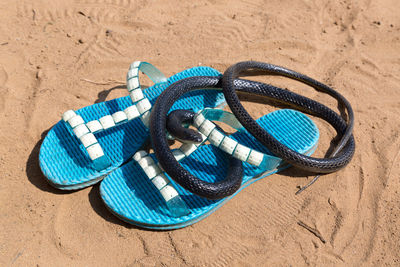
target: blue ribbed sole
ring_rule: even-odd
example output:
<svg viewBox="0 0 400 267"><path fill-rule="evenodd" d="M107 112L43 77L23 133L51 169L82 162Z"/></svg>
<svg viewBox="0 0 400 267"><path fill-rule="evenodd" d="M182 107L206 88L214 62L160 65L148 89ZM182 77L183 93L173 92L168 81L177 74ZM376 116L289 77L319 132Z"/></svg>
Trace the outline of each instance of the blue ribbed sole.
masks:
<svg viewBox="0 0 400 267"><path fill-rule="evenodd" d="M134 153L138 150L149 137L149 131L143 124L139 117L128 122L95 134L95 135L105 154L111 160L111 166L101 171L97 171L93 168L93 164L81 142L63 120L59 121L48 133L41 146L39 157L40 166L49 183L55 187L66 190L73 190L85 187L98 182L107 174L121 166L122 164L131 158ZM215 90L202 90L200 91L194 91L186 94L175 103L172 109L191 109L195 111L208 107L215 107L225 102L222 92ZM87 122L115 113L117 111L123 110L132 104L131 97L127 96L85 107L76 111L76 114L80 115ZM216 70L208 67L195 67L171 76L166 83L157 84L144 90L144 94L153 105L157 98L168 86L177 81L188 77L197 76L218 76L222 75Z"/></svg>
<svg viewBox="0 0 400 267"><path fill-rule="evenodd" d="M119 218L129 223L145 228L162 230L181 228L202 220L220 207L233 196L220 200L209 200L192 194L173 182L172 183L189 208L190 215L177 218L170 216L164 200L158 191L148 178L136 161L132 160L105 177L101 184L100 189L101 196L108 209ZM302 154L312 154L316 148L319 136L317 126L305 115L297 111L285 109L273 112L258 119L258 123L282 143ZM224 179L228 166L227 156L221 150L210 145L203 145L186 159L182 160L181 164L194 175L208 182L216 182ZM276 169L264 170L244 162L244 176L242 185L236 194L254 182L289 166L283 163ZM234 133L231 137L240 143L264 153L271 153L263 146L245 130Z"/></svg>

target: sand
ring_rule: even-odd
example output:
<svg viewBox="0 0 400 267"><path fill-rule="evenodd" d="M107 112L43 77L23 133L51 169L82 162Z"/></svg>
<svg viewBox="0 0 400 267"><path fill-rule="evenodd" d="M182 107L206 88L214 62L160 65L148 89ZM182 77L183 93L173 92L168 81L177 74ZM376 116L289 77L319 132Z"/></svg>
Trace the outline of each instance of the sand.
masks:
<svg viewBox="0 0 400 267"><path fill-rule="evenodd" d="M76 0L30 1L2 0L0 4L0 209L0 266L261 266L265 265L300 266L355 266L400 265L400 67L400 2L396 0L324 1L309 0L289 1L196 1L190 4L179 1L117 0ZM326 83L338 90L352 103L356 115L355 134L357 150L353 160L344 170L322 177L315 185L298 196L294 195L298 187L307 183L312 177L294 169L263 179L242 192L210 217L192 226L176 231L153 232L138 229L120 221L108 212L100 198L98 185L75 192L65 192L54 189L46 183L38 165L38 152L46 131L59 120L64 111L79 108L127 94L122 84L130 63L135 60L147 61L156 65L168 76L186 68L199 65L210 66L222 71L235 62L250 59L269 62L297 70ZM278 85L314 98L337 110L335 101L302 84L284 79L263 77L258 79ZM323 156L336 132L326 123L314 118L320 128L321 138L316 155ZM247 101L245 106L255 118L277 108L261 103L254 104Z"/></svg>

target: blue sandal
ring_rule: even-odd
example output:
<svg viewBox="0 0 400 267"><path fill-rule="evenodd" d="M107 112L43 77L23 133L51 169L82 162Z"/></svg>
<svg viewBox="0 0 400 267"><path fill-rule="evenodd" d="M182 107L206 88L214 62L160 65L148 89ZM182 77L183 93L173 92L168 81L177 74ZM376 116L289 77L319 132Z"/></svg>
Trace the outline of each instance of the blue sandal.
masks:
<svg viewBox="0 0 400 267"><path fill-rule="evenodd" d="M149 136L148 123L151 108L162 91L176 81L193 76L220 76L220 72L208 67L196 67L186 70L167 78L156 68L149 63L137 61L131 64L127 77L127 88L129 92L129 96L119 98L85 107L76 111L70 110L64 113L62 118L48 133L41 146L39 157L40 166L49 183L57 188L65 190L73 190L83 188L98 182L110 172L120 167L124 162L128 161L137 150L141 148ZM174 104L173 109L190 109L197 111L207 107L216 107L224 103L223 93L212 90L205 90L187 94ZM139 70L146 74L156 84L142 91L139 81Z"/></svg>
<svg viewBox="0 0 400 267"><path fill-rule="evenodd" d="M197 222L210 215L239 192L254 182L288 167L281 159L274 156L250 134L245 130L231 113L215 109L205 109L197 112L193 126L197 128L204 138L201 144L184 143L179 149L173 151L174 156L182 165L194 175L207 182L214 183L224 179L228 165L227 153L243 162L244 175L241 187L234 195L218 200L212 200L200 197L187 191L173 181L160 167L154 154L149 155L144 151L137 152L131 160L105 177L100 186L101 197L109 210L122 220L139 227L160 230L182 228ZM270 133L283 144L300 153L311 155L317 147L319 132L317 127L312 120L302 113L288 109L273 112L258 119L257 123ZM211 120L223 122L238 130L233 134L226 137ZM204 144L207 140L211 144Z"/></svg>

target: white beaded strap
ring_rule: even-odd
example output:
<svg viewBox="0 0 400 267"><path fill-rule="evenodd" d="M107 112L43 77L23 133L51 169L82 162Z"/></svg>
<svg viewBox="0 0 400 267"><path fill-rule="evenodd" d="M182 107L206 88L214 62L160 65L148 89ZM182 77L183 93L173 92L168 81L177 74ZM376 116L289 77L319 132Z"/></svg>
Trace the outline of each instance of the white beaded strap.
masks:
<svg viewBox="0 0 400 267"><path fill-rule="evenodd" d="M86 127L93 133L108 129L137 118L140 117L145 126L148 128L150 113L152 106L148 99L143 94L139 80L139 70L146 74L154 83L162 83L167 81L167 79L160 70L159 70L151 64L146 62L134 61L130 66L127 76L127 88L133 104L122 111L118 111L113 114L104 116L97 120L94 120L86 123ZM69 110L63 114L63 120L66 121L72 116L77 116L73 110Z"/></svg>
<svg viewBox="0 0 400 267"><path fill-rule="evenodd" d="M141 120L147 128L149 125L150 111L152 106L148 99L144 97L140 84L139 77L139 70L144 73L155 83L162 83L167 82L167 78L155 67L151 64L146 62L136 61L131 64L130 68L127 74L127 88L132 101L137 107Z"/></svg>
<svg viewBox="0 0 400 267"><path fill-rule="evenodd" d="M193 126L198 129L199 132L202 136L202 142L198 143L190 143L188 142L181 145L180 148L172 151L172 152L178 162L187 157L195 151L200 146L208 140L213 145L217 147L236 158L244 162L260 167L266 168L272 168L270 165L274 164L278 165L281 160L279 158L266 154L260 152L238 143L237 141L227 136L216 128L218 127L211 120L223 122L240 131L243 129L240 123L233 114L219 109L206 108L196 113L193 122Z"/></svg>
<svg viewBox="0 0 400 267"><path fill-rule="evenodd" d="M222 132L218 130L217 126L210 120L220 121L225 123L238 130L242 130L241 125L233 114L219 109L209 109L207 108L195 114L193 126L196 127L203 136L203 143L207 140L213 145L219 148L230 155L242 161L261 168L269 169L278 166L280 162L279 158L257 151L239 143ZM183 152L186 156L196 150L199 145L191 144L192 146L185 149L185 152Z"/></svg>
<svg viewBox="0 0 400 267"><path fill-rule="evenodd" d="M162 83L167 81L167 79L160 70L159 70L151 64L146 62L134 61L130 66L127 76L127 88L133 104L122 111L118 111L113 114L104 116L98 120L94 120L87 123L87 126L93 133L110 128L140 117L147 128L149 124L150 112L152 106L149 100L144 96L140 85L139 76L139 70L146 74L154 83Z"/></svg>
<svg viewBox="0 0 400 267"><path fill-rule="evenodd" d="M224 111L219 109L205 109L195 114L193 126L197 128L202 136L202 141L199 143L185 143L181 145L179 149L172 150L172 152L177 161L181 161L187 157L195 151L208 140L212 145L216 146L236 158L244 162L260 167L269 168L274 168L279 165L280 159L257 151L240 144L236 141L217 130L217 126L208 119L223 122L240 131L242 127L233 114ZM145 151L138 151L133 157L153 184L159 191L172 214L178 217L189 214L189 211L185 203L171 183L160 165L155 162Z"/></svg>
<svg viewBox="0 0 400 267"><path fill-rule="evenodd" d="M158 83L166 82L167 78L154 66L146 62L136 61L131 64L127 76L127 88L133 104L122 111L118 111L113 114L105 116L97 120L90 121L86 125L93 133L110 128L140 117L147 128L149 124L150 111L152 107L150 102L143 94L139 80L139 70L146 74L153 82Z"/></svg>
<svg viewBox="0 0 400 267"><path fill-rule="evenodd" d="M100 158L104 156L104 152L102 148L98 142L91 129L97 129L100 127L104 127L98 121L99 125L92 122L85 125L83 118L75 113L73 110L69 110L63 114L63 120L69 125L76 136L81 142L86 150L91 160L98 164L94 167L101 169L108 167L109 163L108 159L104 159L100 160ZM107 125L111 122L103 117L103 121L104 125Z"/></svg>
<svg viewBox="0 0 400 267"><path fill-rule="evenodd" d="M266 164L271 165L267 167L273 169L279 165L280 159L257 151L240 144L236 141L217 130L217 126L208 119L210 119L223 122L240 131L242 127L233 114L224 111L219 109L204 109L195 115L193 124L199 131L202 136L202 141L199 143L185 143L181 145L179 149L172 150L172 152L177 161L183 160L195 151L209 139L211 144L220 148L241 161L247 162L253 165L267 168ZM185 203L177 191L173 186L160 165L155 162L145 151L138 151L133 157L153 184L159 191L173 215L180 217L190 213ZM263 163L267 161L269 163Z"/></svg>
<svg viewBox="0 0 400 267"><path fill-rule="evenodd" d="M117 125L121 124L136 118L140 116L139 110L138 109L136 105L132 105L127 108L123 111L118 111L111 115L108 115L104 116L97 120L93 120L86 123L86 127L90 130L90 132L94 133L114 127ZM68 118L69 114L72 112L76 113L72 110L68 110L68 111L64 113L63 117L64 121L66 121L64 117Z"/></svg>
<svg viewBox="0 0 400 267"><path fill-rule="evenodd" d="M109 128L111 128L119 124L136 118L140 115L138 110L136 106L132 105L123 111L119 111L111 115L107 115L102 117L98 120L88 121L90 122L85 123L82 117L76 114L74 110L69 110L64 113L62 117L65 122L70 125L74 133L84 146L88 153L91 160L94 161L100 157L104 156L104 152L97 140L93 134Z"/></svg>
<svg viewBox="0 0 400 267"><path fill-rule="evenodd" d="M153 82L157 83L166 82L167 78L155 67L149 63L145 62L136 61L131 64L127 76L127 88L131 97L133 104L122 111L118 111L110 115L103 116L97 120L93 120L86 123L84 122L82 117L77 115L73 110L66 111L63 115L63 120L71 126L75 134L81 141L88 153L93 162L104 155L104 153L93 134L116 126L134 119L140 117L145 126L148 128L150 113L152 106L148 99L144 97L141 88L138 75L139 75L139 70L146 74ZM82 142L82 138L86 139L86 143ZM90 134L91 137L83 137ZM89 144L87 140L94 142Z"/></svg>
<svg viewBox="0 0 400 267"><path fill-rule="evenodd" d="M185 203L182 199L179 194L163 171L160 166L155 163L153 159L149 156L147 152L142 150L134 154L133 158L139 165L143 170L146 175L157 189L160 193L162 197L165 201L170 211L172 216L180 217L186 215L190 213Z"/></svg>

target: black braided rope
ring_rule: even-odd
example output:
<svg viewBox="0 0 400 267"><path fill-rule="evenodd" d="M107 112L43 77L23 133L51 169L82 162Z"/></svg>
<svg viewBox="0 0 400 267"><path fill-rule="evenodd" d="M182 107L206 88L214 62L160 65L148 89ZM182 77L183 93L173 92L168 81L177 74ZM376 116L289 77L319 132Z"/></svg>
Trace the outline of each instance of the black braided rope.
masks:
<svg viewBox="0 0 400 267"><path fill-rule="evenodd" d="M191 174L178 163L169 148L166 136L166 124L168 111L176 100L184 94L192 90L205 89L216 89L222 87L221 77L191 77L179 81L173 84L159 96L151 112L150 127L150 133L154 151L161 165L168 175L184 188L192 193L206 198L215 199L223 198L236 192L240 185L236 183L232 177L239 174L239 167L233 164L235 162L231 159L227 177L224 181L213 184L207 183ZM234 84L236 90L267 97L276 101L293 106L302 111L319 117L331 124L342 138L338 146L344 146L342 153L346 155L347 161L350 161L354 153L355 146L354 139L351 133L346 137L348 131L348 127L345 120L332 110L322 104L301 95L266 84L247 80L235 79Z"/></svg>

